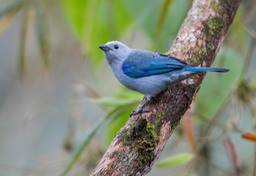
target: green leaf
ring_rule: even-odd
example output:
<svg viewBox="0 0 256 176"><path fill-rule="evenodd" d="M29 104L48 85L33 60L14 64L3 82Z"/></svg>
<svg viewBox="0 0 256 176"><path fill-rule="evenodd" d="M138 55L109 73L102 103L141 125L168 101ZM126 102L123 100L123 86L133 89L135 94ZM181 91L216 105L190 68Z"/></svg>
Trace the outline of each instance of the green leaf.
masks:
<svg viewBox="0 0 256 176"><path fill-rule="evenodd" d="M156 31L156 37L158 38L160 34L163 29L164 23L167 17L168 12L169 8L172 4L173 0L165 0L163 4L162 5L160 13L160 15L157 26Z"/></svg>
<svg viewBox="0 0 256 176"><path fill-rule="evenodd" d="M75 34L82 44L86 55L90 60L93 66L98 66L101 61L102 56L103 56L98 47L102 44L106 43L107 41L119 38L128 28L131 23L131 21L126 9L124 6L123 1L115 0L111 1L89 0L86 1L82 0L62 0L63 8L69 21L69 23Z"/></svg>
<svg viewBox="0 0 256 176"><path fill-rule="evenodd" d="M81 36L82 36L83 30L82 32L85 19L85 14L87 7L87 5L88 1L82 0L62 0L62 6L69 22L71 27L71 28L75 34L78 38Z"/></svg>
<svg viewBox="0 0 256 176"><path fill-rule="evenodd" d="M111 142L116 134L120 129L122 127L123 127L129 118L131 113L134 108L134 106L132 105L128 105L124 106L115 108L119 110L114 114L115 116L116 117L112 119L114 120L107 126L106 131L106 138L105 142L106 146L109 146Z"/></svg>
<svg viewBox="0 0 256 176"><path fill-rule="evenodd" d="M172 156L166 158L157 162L156 163L156 167L173 167L177 166L182 165L190 161L194 158L194 155L190 153L183 153L179 154Z"/></svg>
<svg viewBox="0 0 256 176"><path fill-rule="evenodd" d="M142 100L143 96L141 93L134 91L123 86L122 86L120 90L117 94L116 96L120 98L126 98L131 99L131 98L135 100L140 101Z"/></svg>
<svg viewBox="0 0 256 176"><path fill-rule="evenodd" d="M119 92L118 92L116 96L112 97L104 97L91 99L91 101L102 106L106 107L110 107L123 106L131 104L138 104L142 99L143 95L139 93L129 89L125 87L122 87Z"/></svg>
<svg viewBox="0 0 256 176"><path fill-rule="evenodd" d="M128 110L130 106L120 106L122 107L117 107L109 113L107 114L105 118L102 119L91 128L85 136L78 148L75 151L65 169L61 175L64 176L66 176L72 168L73 166L78 160L82 153L85 149L89 143L90 141L98 130L107 120L112 119L110 122L114 121L116 119L122 115L125 113L123 112L128 112ZM129 117L129 115L125 116L128 117Z"/></svg>
<svg viewBox="0 0 256 176"><path fill-rule="evenodd" d="M112 97L103 97L101 98L95 99L91 99L93 102L106 107L108 106L109 107L118 106L122 106L130 104L140 103L139 102L137 98L128 98Z"/></svg>
<svg viewBox="0 0 256 176"><path fill-rule="evenodd" d="M188 1L173 0L167 12L166 13L163 25L157 36L155 32L157 30L158 26L158 22L160 19L162 13L161 9L158 15L160 17L158 17L156 22L154 31L153 40L153 41L157 41L153 43L153 47L158 49L159 51L164 52L168 50L170 46L170 40L174 40L182 24L182 23L186 16L189 8ZM147 26L146 26L142 29L147 30ZM146 23L150 23L149 19Z"/></svg>
<svg viewBox="0 0 256 176"><path fill-rule="evenodd" d="M136 22L136 25L141 27L146 34L153 42L153 48L157 48L157 50L162 51L169 49L170 43L170 38L175 38L183 20L186 16L188 8L188 2L186 1L173 0L172 2L168 2L168 0L153 1L143 0L137 1L129 0L125 0L124 2L130 14ZM171 5L168 9L164 4ZM166 9L163 11L164 5Z"/></svg>
<svg viewBox="0 0 256 176"><path fill-rule="evenodd" d="M42 62L45 68L49 69L49 62L48 58L49 50L49 42L48 38L49 34L47 28L48 30L48 25L46 21L45 14L43 14L42 4L38 3L40 2L35 1L34 3L35 17L36 30L37 40L40 52Z"/></svg>

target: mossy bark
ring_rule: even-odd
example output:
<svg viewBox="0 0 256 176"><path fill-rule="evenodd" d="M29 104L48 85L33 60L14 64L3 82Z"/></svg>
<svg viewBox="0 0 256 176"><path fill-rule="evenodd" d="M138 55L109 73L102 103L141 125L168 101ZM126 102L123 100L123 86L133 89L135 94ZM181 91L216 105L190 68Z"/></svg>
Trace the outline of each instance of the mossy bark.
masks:
<svg viewBox="0 0 256 176"><path fill-rule="evenodd" d="M176 84L169 86L167 90L161 93L147 108L151 109L151 112L132 116L123 128L117 134L100 162L94 171L92 175L97 176L144 175L150 171L152 166L159 155L176 126L178 125L182 116L190 106L191 103L200 87L205 74L198 74L188 79ZM173 44L168 53L169 54L183 59L192 64L207 66L211 65L223 41L225 35L232 22L241 0L195 0Z"/></svg>

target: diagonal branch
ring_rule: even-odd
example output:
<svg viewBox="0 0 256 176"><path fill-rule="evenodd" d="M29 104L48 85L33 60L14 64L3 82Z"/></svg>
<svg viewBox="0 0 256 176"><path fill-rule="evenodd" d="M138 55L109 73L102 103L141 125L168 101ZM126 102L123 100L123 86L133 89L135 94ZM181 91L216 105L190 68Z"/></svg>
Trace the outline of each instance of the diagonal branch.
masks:
<svg viewBox="0 0 256 176"><path fill-rule="evenodd" d="M158 158L172 132L179 123L182 116L190 106L193 98L197 92L204 77L204 74L198 74L186 80L171 86L157 97L155 101L148 105L152 111L148 113L132 116L123 128L117 134L98 165L95 169L92 175L96 176L140 175L144 175L149 172L156 159ZM201 64L207 67L211 65L223 41L225 35L232 22L239 5L240 0L195 0L177 36L177 37L169 51L170 55L182 58L188 62L194 64Z"/></svg>

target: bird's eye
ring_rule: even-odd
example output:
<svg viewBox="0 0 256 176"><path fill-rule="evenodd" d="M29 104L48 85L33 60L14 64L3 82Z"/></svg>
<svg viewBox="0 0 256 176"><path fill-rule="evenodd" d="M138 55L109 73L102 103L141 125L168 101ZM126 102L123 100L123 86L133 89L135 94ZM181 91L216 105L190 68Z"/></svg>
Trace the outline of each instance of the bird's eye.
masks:
<svg viewBox="0 0 256 176"><path fill-rule="evenodd" d="M114 48L117 49L120 47L118 45L114 45Z"/></svg>

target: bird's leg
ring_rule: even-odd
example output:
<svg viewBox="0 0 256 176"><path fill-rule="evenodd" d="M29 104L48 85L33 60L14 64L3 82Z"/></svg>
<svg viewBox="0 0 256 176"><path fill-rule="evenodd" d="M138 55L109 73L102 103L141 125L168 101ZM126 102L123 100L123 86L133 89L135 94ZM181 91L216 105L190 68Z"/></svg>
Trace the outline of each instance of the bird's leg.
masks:
<svg viewBox="0 0 256 176"><path fill-rule="evenodd" d="M146 97L140 105L132 112L130 116L140 114L138 113L150 112L150 110L146 109L142 109L151 101L151 97L147 96Z"/></svg>

